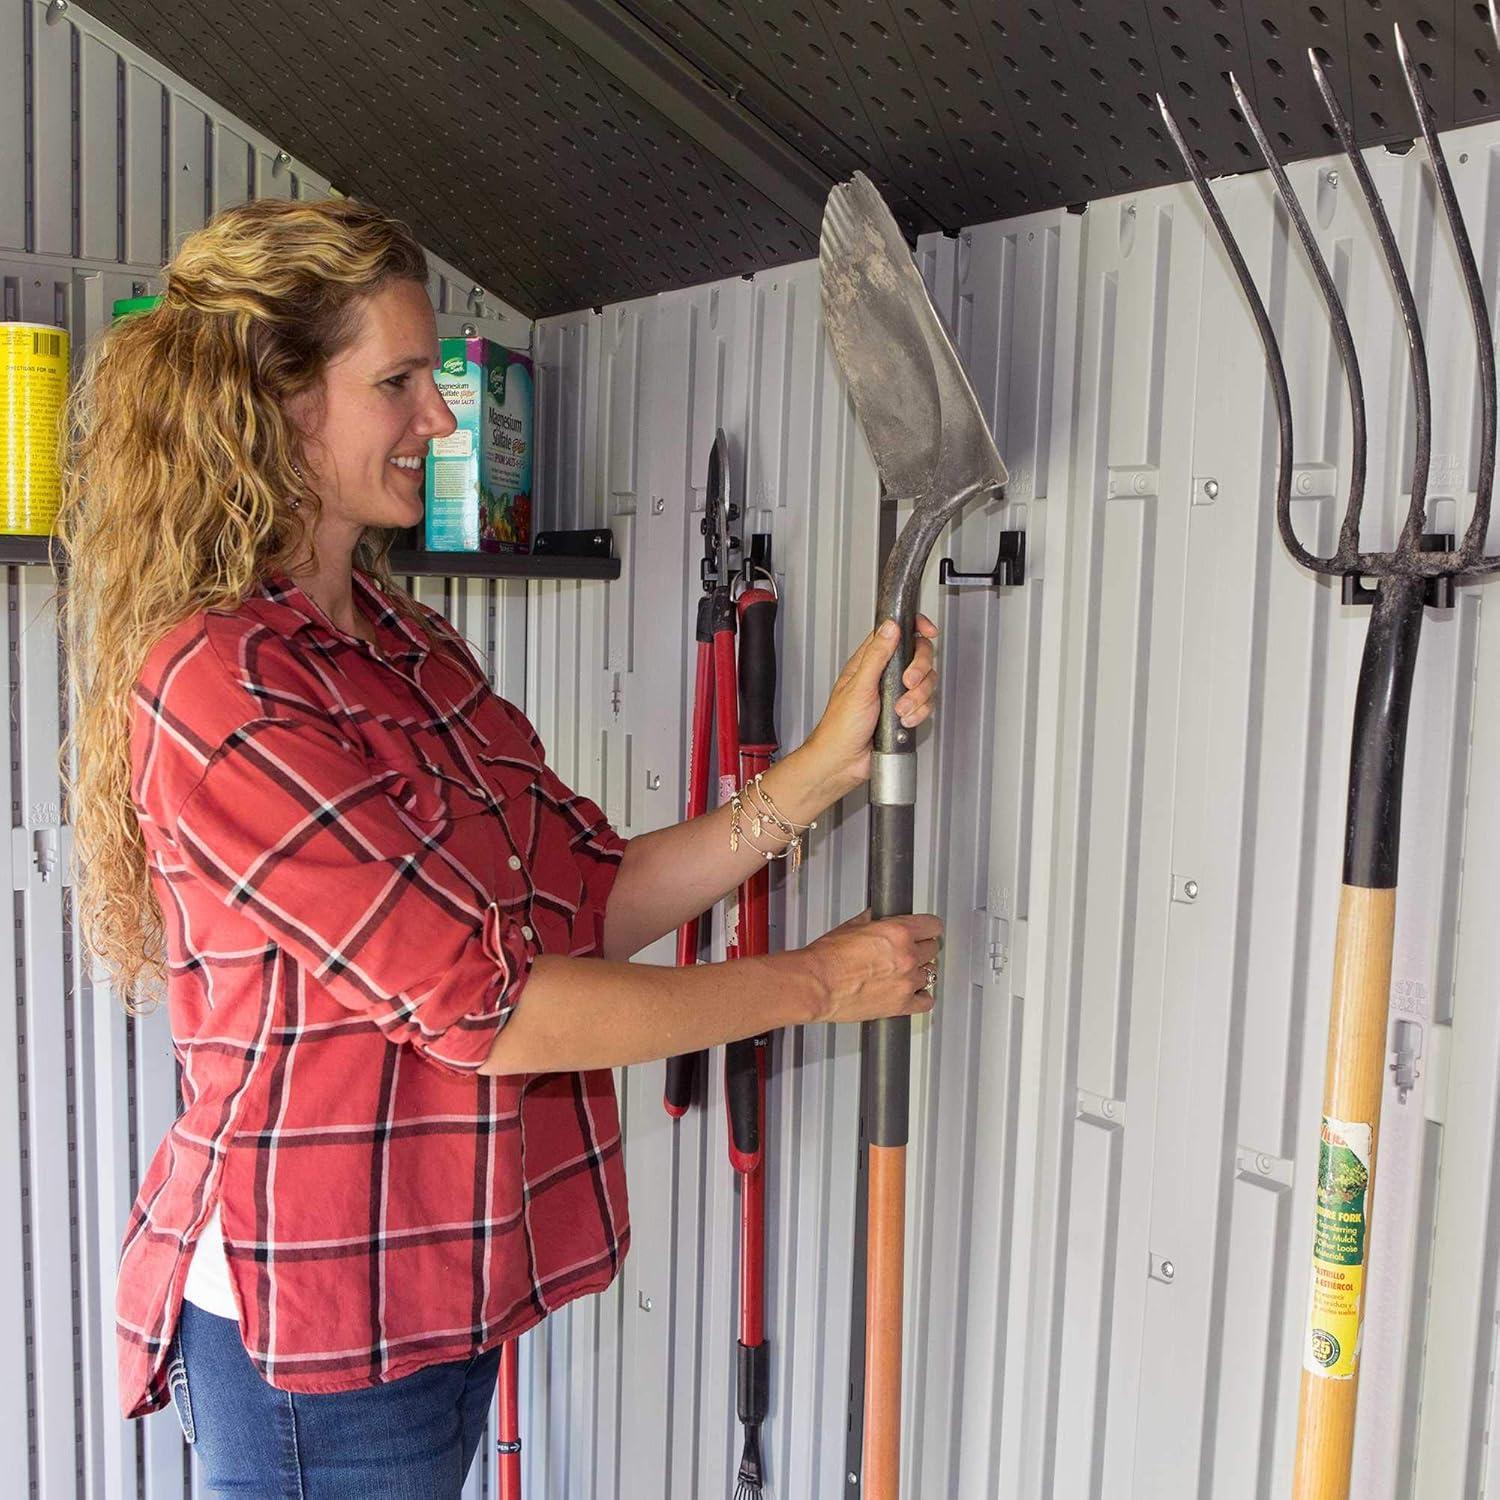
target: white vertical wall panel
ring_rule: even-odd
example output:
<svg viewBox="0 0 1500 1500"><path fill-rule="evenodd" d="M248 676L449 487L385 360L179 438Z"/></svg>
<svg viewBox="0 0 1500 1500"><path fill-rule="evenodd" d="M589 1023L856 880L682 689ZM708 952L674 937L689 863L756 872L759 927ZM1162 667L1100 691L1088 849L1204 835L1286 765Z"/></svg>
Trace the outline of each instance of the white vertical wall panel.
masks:
<svg viewBox="0 0 1500 1500"><path fill-rule="evenodd" d="M964 517L942 547L967 571L990 566L1002 527L1027 530L1028 582L1017 590L925 590L924 607L942 624L942 715L922 741L917 896L947 920L942 1002L914 1045L906 1493L1033 1500L1269 1496L1289 1486L1311 1226L1310 1171L1320 1102L1353 688L1368 615L1292 564L1274 526L1275 433L1255 330L1195 198L1176 187L922 242L917 260L960 346L1014 476L1004 502ZM812 727L834 671L871 620L877 487L819 328L815 267L801 266L538 325L545 493L613 524L627 562L591 644L534 657L534 702L582 662L579 722L599 726L609 810L627 833L676 818L681 800L704 443L723 424L751 529L770 529L782 584L780 730L789 747ZM1500 1258L1499 1049L1485 943L1500 885L1493 745L1500 718L1486 590L1468 586L1451 613L1428 612L1413 709L1392 1015L1422 1029L1416 1087L1387 1091L1354 1488L1374 1500L1484 1495L1490 1477ZM674 1126L661 1111L659 1067L623 1078L636 1238L603 1348L548 1329L546 1379L531 1389L532 1485L549 1496L728 1495L739 1442L733 1416L734 1201L714 1073L705 1105ZM843 1466L858 1074L854 1037L820 1029L778 1037L769 1107L771 1416L764 1435L777 1496L855 1494ZM1330 547L1348 478L1348 414L1325 318L1263 175L1222 183L1222 198L1269 300L1291 375L1298 440L1294 514L1304 540ZM1316 161L1293 170L1347 299L1364 360L1371 436L1367 538L1388 546L1404 508L1414 441L1400 322L1362 205ZM1415 276L1434 360L1433 521L1453 530L1467 513L1476 470L1473 359L1459 285L1422 152L1370 158ZM775 929L784 945L803 943L864 905L863 811L855 798L819 830L800 890L775 886ZM1449 149L1493 301L1500 300L1500 131L1456 132ZM559 1466L575 1448L591 1454L587 1475ZM594 1439L617 1433L615 1467Z"/></svg>

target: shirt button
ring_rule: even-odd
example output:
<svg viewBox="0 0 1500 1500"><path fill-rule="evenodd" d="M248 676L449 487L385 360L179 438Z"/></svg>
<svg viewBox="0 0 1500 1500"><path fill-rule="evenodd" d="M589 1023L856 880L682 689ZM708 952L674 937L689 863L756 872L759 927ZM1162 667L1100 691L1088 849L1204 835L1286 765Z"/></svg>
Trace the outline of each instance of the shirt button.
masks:
<svg viewBox="0 0 1500 1500"><path fill-rule="evenodd" d="M522 867L522 861L517 855L511 855L507 861L508 867L513 871L519 871Z"/></svg>
<svg viewBox="0 0 1500 1500"><path fill-rule="evenodd" d="M534 936L533 928L529 925L523 925L521 929L524 938L528 941L533 940Z"/></svg>

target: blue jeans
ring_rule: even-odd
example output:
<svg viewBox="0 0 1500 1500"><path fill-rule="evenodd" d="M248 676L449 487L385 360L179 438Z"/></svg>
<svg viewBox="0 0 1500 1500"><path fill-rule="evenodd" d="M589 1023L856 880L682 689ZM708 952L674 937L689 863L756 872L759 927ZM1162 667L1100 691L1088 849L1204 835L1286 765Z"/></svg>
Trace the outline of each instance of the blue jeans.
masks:
<svg viewBox="0 0 1500 1500"><path fill-rule="evenodd" d="M248 1496L276 1500L456 1500L481 1438L497 1380L498 1348L469 1360L433 1365L379 1386L328 1394L295 1394L275 1389L255 1369L244 1348L237 1324L184 1302L169 1365L171 1392L184 1433L195 1452L209 1497Z"/></svg>

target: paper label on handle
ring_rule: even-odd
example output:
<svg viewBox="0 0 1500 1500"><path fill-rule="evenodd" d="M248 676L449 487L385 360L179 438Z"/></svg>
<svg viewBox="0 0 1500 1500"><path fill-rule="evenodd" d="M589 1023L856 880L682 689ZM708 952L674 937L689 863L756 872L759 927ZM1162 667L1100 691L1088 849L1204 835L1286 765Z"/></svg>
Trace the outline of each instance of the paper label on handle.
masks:
<svg viewBox="0 0 1500 1500"><path fill-rule="evenodd" d="M1358 1361L1369 1220L1368 1212L1373 1131L1368 1123L1347 1122L1323 1117L1319 1151L1312 1275L1304 1366L1311 1374L1324 1378L1349 1379L1355 1375Z"/></svg>

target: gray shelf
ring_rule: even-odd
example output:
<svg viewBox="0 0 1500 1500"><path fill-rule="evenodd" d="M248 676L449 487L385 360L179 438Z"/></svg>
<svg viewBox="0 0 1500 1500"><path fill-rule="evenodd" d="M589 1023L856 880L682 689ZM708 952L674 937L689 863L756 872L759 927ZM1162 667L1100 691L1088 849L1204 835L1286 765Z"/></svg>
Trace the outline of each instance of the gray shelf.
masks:
<svg viewBox="0 0 1500 1500"><path fill-rule="evenodd" d="M504 554L413 551L392 551L389 561L392 573L398 576L468 577L522 579L614 579L620 577L621 565L619 558L588 558L549 554Z"/></svg>
<svg viewBox="0 0 1500 1500"><path fill-rule="evenodd" d="M557 555L448 553L404 550L390 553L390 568L396 576L455 577L557 580L562 579L614 579L620 576L621 566L619 558L586 558ZM50 540L44 537L0 535L0 565L49 565Z"/></svg>

